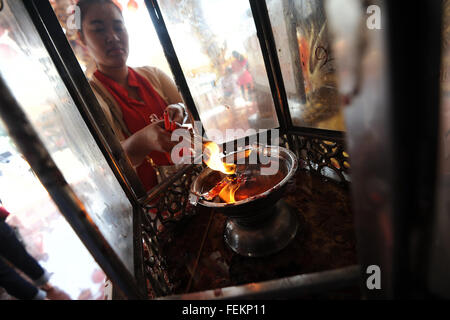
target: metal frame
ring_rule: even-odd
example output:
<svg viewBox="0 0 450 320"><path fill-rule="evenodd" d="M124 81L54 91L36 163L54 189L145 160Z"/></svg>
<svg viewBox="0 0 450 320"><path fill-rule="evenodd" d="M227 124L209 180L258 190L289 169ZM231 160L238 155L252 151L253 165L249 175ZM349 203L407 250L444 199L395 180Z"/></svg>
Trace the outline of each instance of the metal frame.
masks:
<svg viewBox="0 0 450 320"><path fill-rule="evenodd" d="M359 285L360 275L360 267L356 265L344 268L314 273L304 274L275 280L260 282L256 284L248 284L240 286L222 288L217 290L210 290L199 292L178 295L174 295L162 298L160 300L197 300L250 299L271 299L275 298L280 299L292 299L299 298L303 296L335 291L341 289Z"/></svg>
<svg viewBox="0 0 450 320"><path fill-rule="evenodd" d="M300 168L314 173L328 179L338 182L341 186L346 188L349 187L350 179L350 158L344 143L338 139L328 138L312 137L305 135L292 135L295 143L295 151L300 162Z"/></svg>
<svg viewBox="0 0 450 320"><path fill-rule="evenodd" d="M390 60L390 87L392 111L394 146L393 158L395 167L394 184L396 190L403 190L396 193L394 200L395 216L392 217L396 243L394 249L392 289L392 298L425 297L429 294L427 279L429 272L429 253L433 245L431 228L436 216L437 165L439 149L440 85L442 29L442 0L437 1L426 2L406 8L397 3L386 1L385 6L387 10L389 28L387 40ZM408 24L411 17L417 17L416 32L412 32ZM415 63L415 77L410 77L411 63ZM424 39L423 43L418 47L415 42L417 38ZM411 59L405 59L404 52L412 53ZM402 121L406 114L413 115L406 121ZM443 281L448 281L448 275L441 274ZM415 150L413 157L410 150Z"/></svg>
<svg viewBox="0 0 450 320"><path fill-rule="evenodd" d="M147 214L143 215L141 236L145 244L145 254L143 259L145 274L151 285L148 290L154 297L166 296L171 294L173 286L173 280L168 277L167 273L167 269L166 257L160 254L160 241L168 241L172 236L171 232L173 227L184 222L188 218L198 213L195 208L189 205L189 192L190 186L193 180L203 167L194 165L185 165L176 173L161 183L149 192L149 196L141 200L146 209Z"/></svg>
<svg viewBox="0 0 450 320"><path fill-rule="evenodd" d="M324 140L328 139L341 142L341 143L345 143L345 132L339 131L321 129L304 127L294 127L289 130L289 134L303 136L320 139L324 139Z"/></svg>
<svg viewBox="0 0 450 320"><path fill-rule="evenodd" d="M287 133L288 129L292 127L292 121L288 107L287 97L283 81L274 39L273 37L270 19L268 13L265 1L249 0L257 32L266 69L274 103L277 114L282 135L283 134Z"/></svg>

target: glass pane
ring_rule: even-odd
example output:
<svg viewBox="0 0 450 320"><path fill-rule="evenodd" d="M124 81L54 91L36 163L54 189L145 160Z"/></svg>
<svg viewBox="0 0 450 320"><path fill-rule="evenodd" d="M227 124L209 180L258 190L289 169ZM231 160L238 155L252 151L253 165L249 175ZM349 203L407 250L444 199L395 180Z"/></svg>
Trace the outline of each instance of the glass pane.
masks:
<svg viewBox="0 0 450 320"><path fill-rule="evenodd" d="M339 106L334 57L328 40L327 21L325 14L323 0L266 0L280 63L292 119L295 126L299 126L341 131L345 130L344 118Z"/></svg>
<svg viewBox="0 0 450 320"><path fill-rule="evenodd" d="M112 248L122 260L130 272L134 275L133 258L132 207L82 118L62 81L21 1L5 1L5 7L0 14L1 37L0 62L0 72L32 123L56 164L83 204L90 216Z"/></svg>
<svg viewBox="0 0 450 320"><path fill-rule="evenodd" d="M252 14L248 1L238 0L163 0L159 2L163 16L204 127L208 137L219 143L233 140L248 135L245 131L249 129L269 129L278 127L278 123L268 80ZM226 135L226 129L241 129L241 132L228 137ZM221 134L216 134L215 130L219 130Z"/></svg>
<svg viewBox="0 0 450 320"><path fill-rule="evenodd" d="M170 76L171 72L159 40L143 0L115 0L122 10L122 13L129 37L129 55L127 63L130 67L138 67L150 65L156 66ZM90 78L96 69L95 63L84 46L82 46L77 33L79 29L67 26L73 26L73 13L74 7L72 2L76 3L76 1L58 0L52 0L51 3L56 15L79 62L87 77Z"/></svg>
<svg viewBox="0 0 450 320"><path fill-rule="evenodd" d="M16 147L4 128L0 120L0 196L2 204L10 213L6 221L18 234L18 238L22 240L28 253L38 261L40 265L53 274L50 282L65 292L74 300L83 300L104 299L104 273L87 250L61 214L49 195ZM0 288L0 300L12 299L10 295L2 294L2 288Z"/></svg>

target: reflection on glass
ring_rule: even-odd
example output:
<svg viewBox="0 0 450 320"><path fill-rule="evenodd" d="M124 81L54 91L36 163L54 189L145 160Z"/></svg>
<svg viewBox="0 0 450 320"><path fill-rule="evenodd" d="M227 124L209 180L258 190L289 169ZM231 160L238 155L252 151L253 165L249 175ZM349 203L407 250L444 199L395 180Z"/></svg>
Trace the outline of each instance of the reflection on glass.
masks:
<svg viewBox="0 0 450 320"><path fill-rule="evenodd" d="M5 7L0 15L0 72L36 130L56 164L83 204L102 234L130 271L134 275L133 260L132 223L132 208L124 192L115 177L73 102L27 13L21 1L5 1Z"/></svg>
<svg viewBox="0 0 450 320"><path fill-rule="evenodd" d="M159 2L163 16L186 78L205 130L209 138L219 143L243 137L247 135L245 131L249 129L266 129L278 127L278 123L270 89L251 11L248 1L236 0L163 0ZM240 134L226 136L226 129L242 129ZM222 134L213 134L217 128Z"/></svg>
<svg viewBox="0 0 450 320"><path fill-rule="evenodd" d="M9 137L2 121L0 121L0 196L2 204L10 213L6 222L14 228L25 245L28 253L38 261L40 265L53 274L51 278L51 284L63 290L73 299L104 299L104 274L95 261L61 214L49 195L14 144L13 140ZM0 300L9 299L0 288Z"/></svg>
<svg viewBox="0 0 450 320"><path fill-rule="evenodd" d="M325 14L323 0L266 0L267 4L286 91L293 124L297 126L312 127L316 128L343 131L345 128L343 115L339 108L339 104L334 59L328 39L327 22Z"/></svg>
<svg viewBox="0 0 450 320"><path fill-rule="evenodd" d="M163 70L167 75L171 75L171 71L166 59L157 35L143 0L136 1L130 0L115 0L115 3L122 9L122 13L128 33L130 50L127 63L131 68L151 65ZM68 27L72 25L73 5L78 1L72 0L52 0L51 4L61 26L86 76L90 78L96 69L95 63L85 46L82 45L77 33L79 29Z"/></svg>

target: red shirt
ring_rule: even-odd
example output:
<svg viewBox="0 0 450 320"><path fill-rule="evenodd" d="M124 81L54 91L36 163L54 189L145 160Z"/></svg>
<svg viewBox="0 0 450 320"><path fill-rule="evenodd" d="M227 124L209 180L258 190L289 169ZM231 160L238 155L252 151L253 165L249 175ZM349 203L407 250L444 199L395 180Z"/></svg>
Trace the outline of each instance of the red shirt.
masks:
<svg viewBox="0 0 450 320"><path fill-rule="evenodd" d="M245 59L239 60L234 60L232 63L232 69L235 73L239 74L237 82L239 86L245 86L254 82L250 73L247 69L246 67L247 63L247 59L243 58Z"/></svg>
<svg viewBox="0 0 450 320"><path fill-rule="evenodd" d="M159 118L163 118L163 113L167 105L165 102L146 79L133 70L132 68L128 67L128 86L136 88L139 96L142 101L138 101L128 96L127 90L117 83L97 70L94 75L107 89L115 99L120 106L122 111L124 121L130 133L133 134L151 123L150 118L150 114L156 114ZM156 172L148 161L144 161L137 169L138 175L146 190L148 191L157 184ZM151 152L149 155L157 165L170 165L164 153L158 152ZM129 136L124 132L125 137Z"/></svg>
<svg viewBox="0 0 450 320"><path fill-rule="evenodd" d="M0 207L0 220L2 220L6 219L9 215L10 214L1 204Z"/></svg>

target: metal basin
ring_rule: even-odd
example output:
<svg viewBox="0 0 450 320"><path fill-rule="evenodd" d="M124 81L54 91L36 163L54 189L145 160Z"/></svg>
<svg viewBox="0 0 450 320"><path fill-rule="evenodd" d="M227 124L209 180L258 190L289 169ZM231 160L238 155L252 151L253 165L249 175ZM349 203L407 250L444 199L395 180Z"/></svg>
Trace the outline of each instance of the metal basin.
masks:
<svg viewBox="0 0 450 320"><path fill-rule="evenodd" d="M227 175L209 168L204 169L191 185L191 203L211 208L228 217L225 227L224 236L226 243L237 253L246 256L257 257L269 255L283 249L295 236L298 224L295 211L283 201L279 201L286 189L288 181L293 178L298 167L298 162L294 153L284 148L276 146L260 146L233 153L227 156L225 162L237 163L237 172L249 177L249 182L240 187L236 193L236 203L225 203L217 200L213 201L205 200L202 196L223 179ZM251 150L250 156L246 158L245 155L247 150Z"/></svg>

